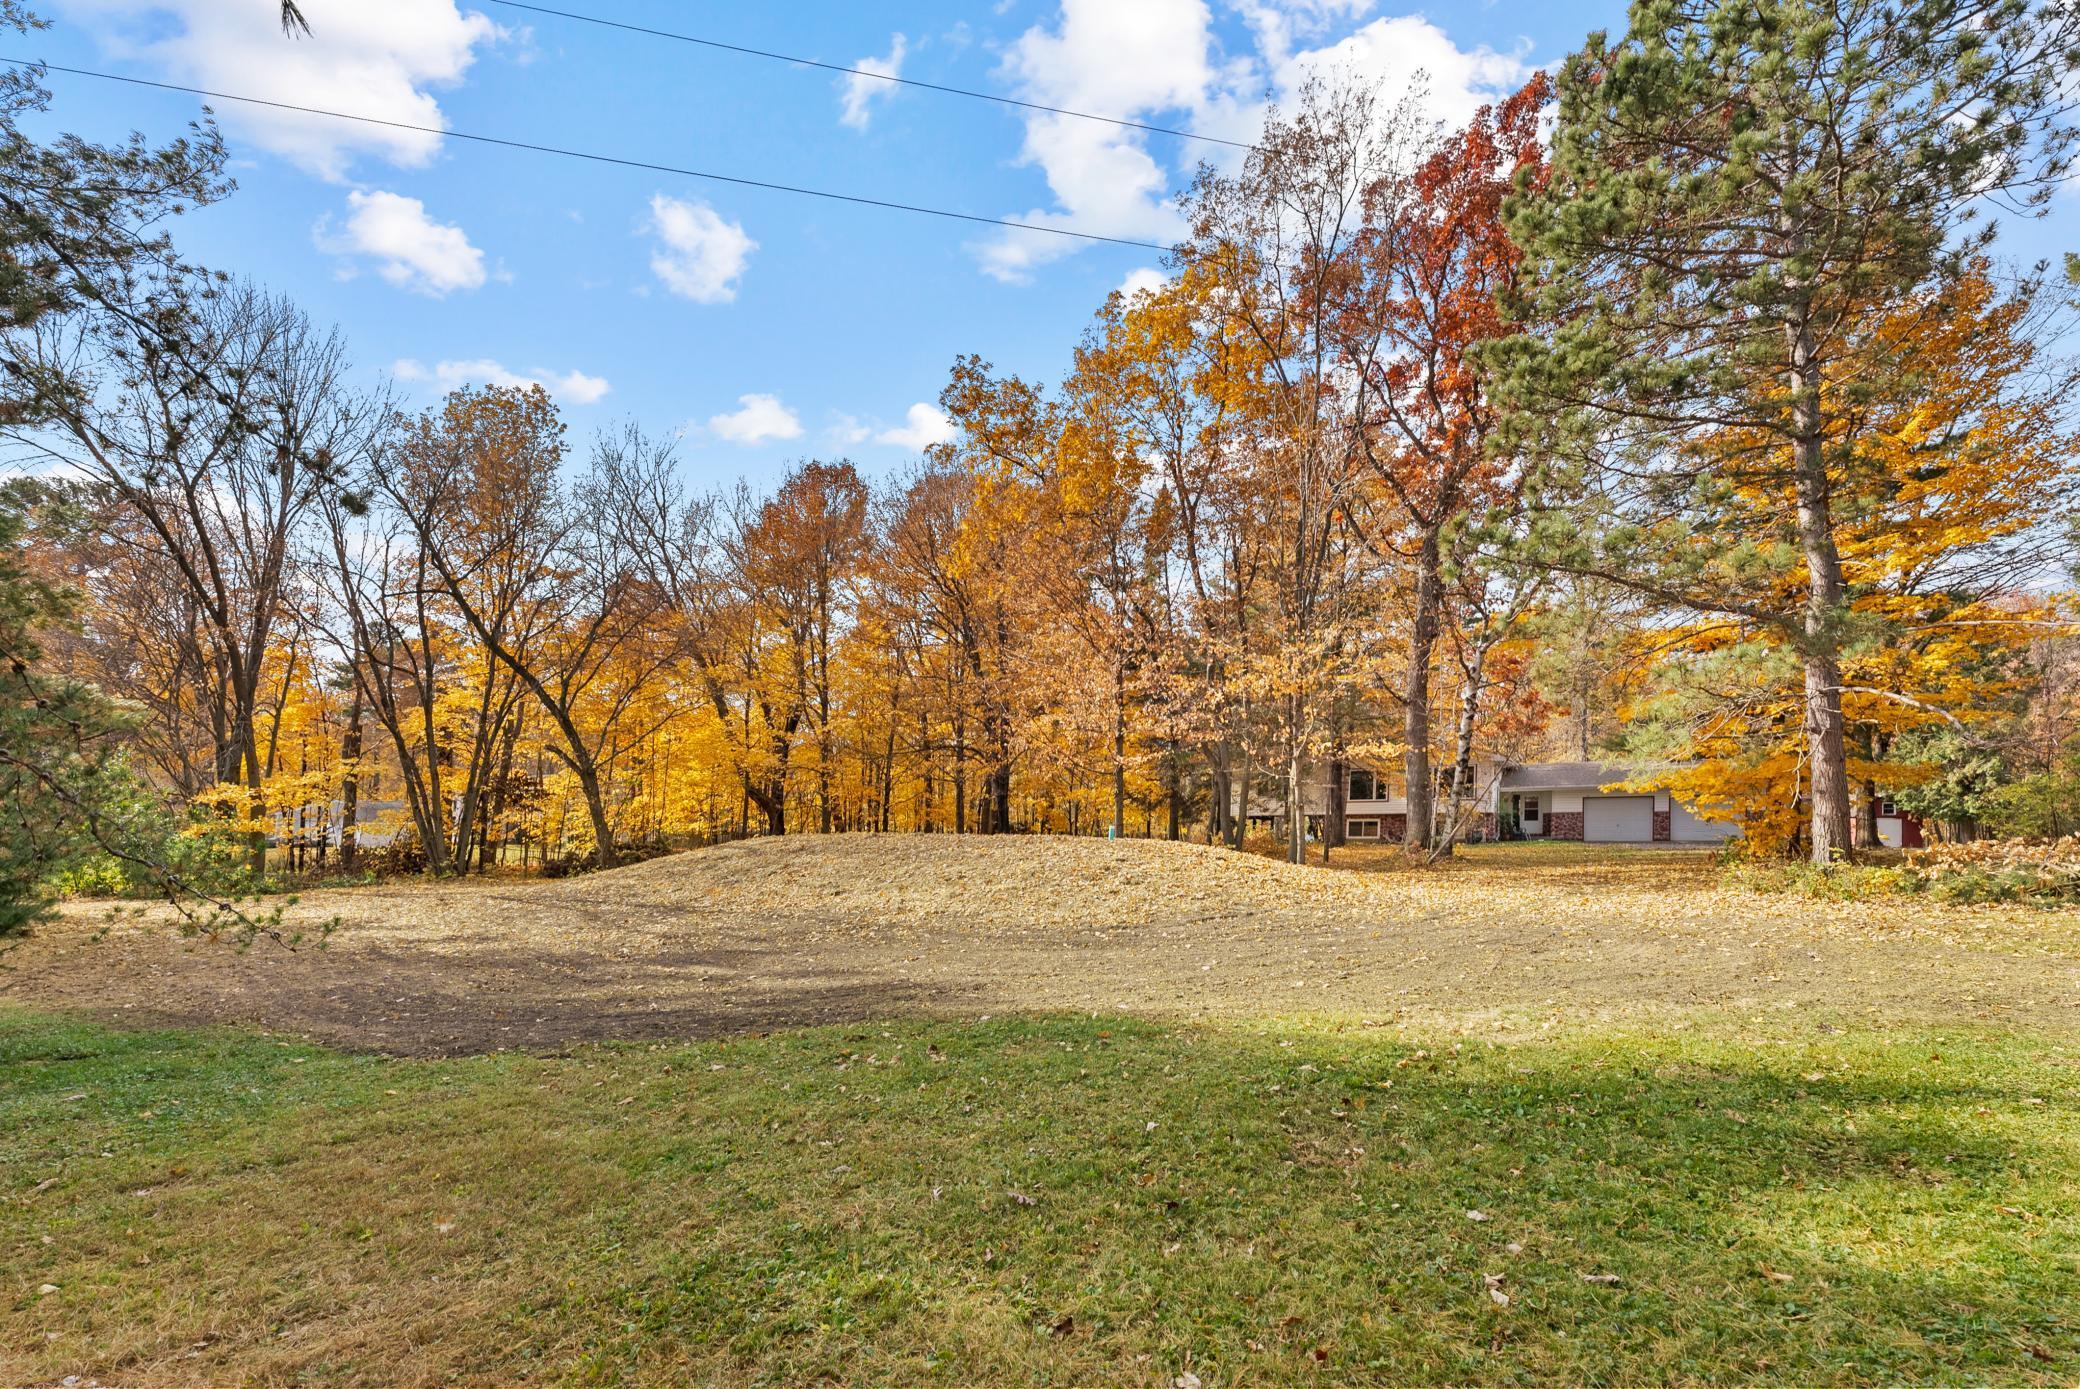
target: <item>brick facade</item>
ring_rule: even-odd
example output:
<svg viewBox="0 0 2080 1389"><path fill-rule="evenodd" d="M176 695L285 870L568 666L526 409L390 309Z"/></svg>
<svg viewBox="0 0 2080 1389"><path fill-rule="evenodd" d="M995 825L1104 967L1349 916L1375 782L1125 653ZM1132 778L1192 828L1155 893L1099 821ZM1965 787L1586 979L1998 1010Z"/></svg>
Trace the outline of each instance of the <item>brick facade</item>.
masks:
<svg viewBox="0 0 2080 1389"><path fill-rule="evenodd" d="M1346 838L1346 842L1351 844L1380 843L1404 843L1406 838L1406 815L1402 813L1373 813L1354 812L1346 819L1378 819L1380 827L1378 841ZM1471 818L1468 825L1468 837L1477 832L1489 842L1495 840L1498 830L1497 816L1491 812L1481 812Z"/></svg>
<svg viewBox="0 0 2080 1389"><path fill-rule="evenodd" d="M1584 837L1584 817L1582 812L1549 811L1546 817L1546 837L1558 840L1583 841Z"/></svg>

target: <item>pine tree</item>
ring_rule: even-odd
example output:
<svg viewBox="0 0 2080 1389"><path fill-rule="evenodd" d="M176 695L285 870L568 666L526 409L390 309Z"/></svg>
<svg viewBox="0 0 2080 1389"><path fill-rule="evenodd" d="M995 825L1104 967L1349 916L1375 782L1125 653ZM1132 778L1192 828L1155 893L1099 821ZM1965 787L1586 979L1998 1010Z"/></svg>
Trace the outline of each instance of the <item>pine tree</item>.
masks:
<svg viewBox="0 0 2080 1389"><path fill-rule="evenodd" d="M1994 234L1979 214L1991 199L2039 212L2072 159L2067 90L2080 57L2080 12L2042 0L1639 0L1619 41L1597 34L1562 66L1549 183L1513 200L1509 225L1529 256L1518 317L1539 325L1498 352L1516 408L1513 447L1622 458L1629 505L1656 525L1617 529L1601 551L1561 546L1568 567L1625 581L1666 603L1777 626L1796 650L1803 674L1803 740L1811 775L1809 850L1823 864L1848 847L1850 802L1841 695L1848 601L1835 516L1858 440L1841 425L1865 389L1892 389L1914 369L1907 355L1856 381L1833 369L1855 346L1853 325L1949 277ZM1725 489L1762 485L1787 501L1770 547L1711 527ZM1788 568L1799 576L1800 601L1789 607L1756 604L1726 580L1727 561ZM1745 454L1689 446L1732 432L1754 440Z"/></svg>

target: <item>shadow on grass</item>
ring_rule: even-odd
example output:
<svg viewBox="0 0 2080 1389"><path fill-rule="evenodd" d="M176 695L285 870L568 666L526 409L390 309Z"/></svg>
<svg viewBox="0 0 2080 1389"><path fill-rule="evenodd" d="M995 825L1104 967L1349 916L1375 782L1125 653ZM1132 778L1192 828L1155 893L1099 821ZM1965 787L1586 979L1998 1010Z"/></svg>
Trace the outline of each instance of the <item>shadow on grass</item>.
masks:
<svg viewBox="0 0 2080 1389"><path fill-rule="evenodd" d="M2080 1186L2074 1059L2032 1038L1988 1034L1741 1029L1723 1022L1649 1036L1580 1032L1510 1045L1296 1024L1177 1029L1083 1018L857 1025L723 1043L411 1062L325 1053L234 1033L127 1034L0 1013L0 1169L8 1173L0 1343L29 1347L31 1375L138 1373L151 1382L432 1382L1030 1384L1380 1384L2067 1383L2080 1368L2075 1192Z"/></svg>
<svg viewBox="0 0 2080 1389"><path fill-rule="evenodd" d="M717 946L686 938L622 954L588 943L557 949L535 942L519 946L487 936L467 940L467 969L458 970L449 954L369 945L356 950L349 967L326 968L326 958L289 967L266 955L227 956L142 1005L125 1003L119 1020L94 999L90 955L51 973L64 985L58 1007L77 998L87 1012L132 1026L191 1027L219 1021L292 1032L333 1046L403 1057L457 1057L504 1049L553 1052L597 1042L705 1039L963 1008L971 989L942 981L920 986L879 972L761 946ZM32 986L23 992L33 1006L49 1007Z"/></svg>

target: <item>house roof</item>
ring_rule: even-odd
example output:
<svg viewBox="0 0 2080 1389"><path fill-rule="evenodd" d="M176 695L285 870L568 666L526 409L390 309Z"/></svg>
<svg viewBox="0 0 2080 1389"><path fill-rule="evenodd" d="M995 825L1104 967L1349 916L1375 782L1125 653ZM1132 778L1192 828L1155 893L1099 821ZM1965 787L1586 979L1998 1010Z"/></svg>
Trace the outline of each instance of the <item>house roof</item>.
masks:
<svg viewBox="0 0 2080 1389"><path fill-rule="evenodd" d="M1506 767L1501 774L1500 789L1506 791L1561 789L1592 789L1614 782L1625 781L1663 768L1666 764L1642 763L1610 763L1587 761L1531 764Z"/></svg>

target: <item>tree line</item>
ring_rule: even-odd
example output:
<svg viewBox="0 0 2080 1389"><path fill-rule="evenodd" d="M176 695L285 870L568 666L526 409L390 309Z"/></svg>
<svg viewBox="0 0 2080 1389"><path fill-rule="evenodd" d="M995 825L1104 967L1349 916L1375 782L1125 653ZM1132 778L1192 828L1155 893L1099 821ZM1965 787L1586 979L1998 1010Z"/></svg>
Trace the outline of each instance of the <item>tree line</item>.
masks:
<svg viewBox="0 0 2080 1389"><path fill-rule="evenodd" d="M31 143L13 122L43 99L32 72L13 69L0 186L8 257L0 422L37 479L9 486L12 784L77 825L81 785L128 769L264 869L268 843L355 863L358 802L394 803L382 837L432 874L525 860L611 862L636 846L724 833L859 830L1143 832L1242 844L1252 811L1282 824L1289 858L1307 851L1308 789L1326 765L1379 768L1407 798L1409 847L1433 852L1469 821L1479 765L1561 752L1667 760L1664 785L1744 826L1751 850L1831 861L1873 838L1880 801L1918 799L1943 823L2038 826L2073 779L2070 378L2052 348L2066 304L2045 270L1999 262L1992 213L2039 214L2070 169L2080 16L2028 0L1640 0L1628 22L1456 129L1437 129L1416 100L1328 79L1300 90L1236 167L1201 169L1162 285L1100 305L1059 382L1029 381L964 357L939 398L956 434L892 477L866 478L847 460L803 460L773 489L691 487L672 438L631 423L576 442L542 388L470 387L418 412L352 375L344 342L277 295L181 261L165 219L228 192L213 129L166 147ZM17 829L14 861L49 863L61 834ZM1324 845L1338 836L1342 776L1328 777Z"/></svg>

